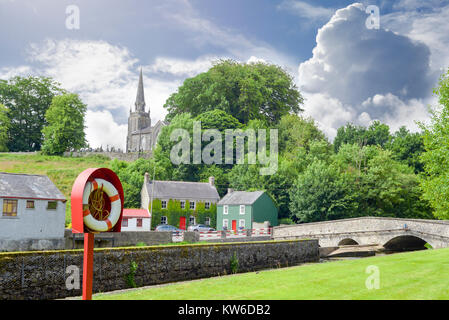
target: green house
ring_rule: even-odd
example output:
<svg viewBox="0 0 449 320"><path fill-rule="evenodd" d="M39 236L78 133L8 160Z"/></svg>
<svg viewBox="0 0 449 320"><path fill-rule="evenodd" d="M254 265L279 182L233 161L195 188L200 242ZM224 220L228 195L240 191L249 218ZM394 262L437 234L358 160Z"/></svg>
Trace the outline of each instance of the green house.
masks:
<svg viewBox="0 0 449 320"><path fill-rule="evenodd" d="M216 222L217 230L221 230L254 229L255 224L261 224L267 221L269 222L270 226L276 226L278 223L278 210L271 198L263 191L256 191L252 192L242 191L234 191L230 188L227 193L217 204L217 217Z"/></svg>

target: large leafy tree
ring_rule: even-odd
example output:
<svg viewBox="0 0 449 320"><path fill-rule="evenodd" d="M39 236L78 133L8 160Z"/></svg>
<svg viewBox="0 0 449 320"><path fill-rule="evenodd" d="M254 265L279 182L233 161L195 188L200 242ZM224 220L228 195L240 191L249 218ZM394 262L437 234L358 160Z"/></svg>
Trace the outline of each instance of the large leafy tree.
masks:
<svg viewBox="0 0 449 320"><path fill-rule="evenodd" d="M61 155L66 151L70 149L78 149L86 146L84 119L87 107L76 94L64 94L53 98L50 108L47 110L46 115L47 126L43 128L42 132L44 136L44 142L42 146L42 151L44 154L55 155Z"/></svg>
<svg viewBox="0 0 449 320"><path fill-rule="evenodd" d="M50 107L53 97L64 92L64 90L60 88L58 83L54 82L51 78L41 77L21 77L17 76L8 81L4 80L0 80L0 101L8 110L8 116L11 122L8 131L8 141L7 146L10 151L33 151L40 150L43 139L42 132L43 127L47 124L45 117L46 111Z"/></svg>
<svg viewBox="0 0 449 320"><path fill-rule="evenodd" d="M220 109L238 119L241 123L246 124L252 119L263 119L270 123L277 123L282 116L291 112L296 113L302 110L300 106L304 101L291 76L279 66L263 63L240 63L230 60L217 61L211 69L192 78L186 79L178 91L170 96L164 106L169 111L166 119L170 121L178 113L189 112L194 117L211 110Z"/></svg>
<svg viewBox="0 0 449 320"><path fill-rule="evenodd" d="M423 131L423 136L425 151L420 158L424 164L424 174L421 182L421 186L423 190L423 197L428 200L435 210L434 215L441 219L449 219L449 71L441 76L438 87L434 89L434 93L439 96L439 106L431 108L431 123L428 125L421 124Z"/></svg>

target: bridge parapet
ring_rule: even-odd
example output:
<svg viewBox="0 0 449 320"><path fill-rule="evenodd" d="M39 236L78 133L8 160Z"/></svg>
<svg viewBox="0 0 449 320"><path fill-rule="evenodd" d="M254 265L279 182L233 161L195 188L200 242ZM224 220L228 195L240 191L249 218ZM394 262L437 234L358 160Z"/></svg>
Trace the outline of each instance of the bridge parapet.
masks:
<svg viewBox="0 0 449 320"><path fill-rule="evenodd" d="M307 238L316 238L320 239L320 245L337 245L340 240L347 239L351 239L360 244L373 244L375 243L383 245L394 237L403 236L411 236L418 237L429 243L434 247L442 247L449 246L449 221L390 218L370 217L355 218L285 226L275 227L273 231L273 238L278 239Z"/></svg>

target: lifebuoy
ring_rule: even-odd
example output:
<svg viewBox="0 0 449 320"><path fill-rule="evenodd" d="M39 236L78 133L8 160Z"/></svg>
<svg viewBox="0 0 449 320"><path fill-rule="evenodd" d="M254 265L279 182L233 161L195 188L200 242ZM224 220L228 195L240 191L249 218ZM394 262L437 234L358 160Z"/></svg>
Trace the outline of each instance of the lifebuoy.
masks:
<svg viewBox="0 0 449 320"><path fill-rule="evenodd" d="M103 232L111 230L115 225L120 217L121 209L121 202L120 197L115 187L109 182L103 179L96 178L91 182L87 182L84 189L83 194L83 216L84 224L89 228L95 231ZM106 193L110 200L111 204L111 211L106 220L98 220L94 218L89 209L89 197L90 193L102 187L104 192Z"/></svg>

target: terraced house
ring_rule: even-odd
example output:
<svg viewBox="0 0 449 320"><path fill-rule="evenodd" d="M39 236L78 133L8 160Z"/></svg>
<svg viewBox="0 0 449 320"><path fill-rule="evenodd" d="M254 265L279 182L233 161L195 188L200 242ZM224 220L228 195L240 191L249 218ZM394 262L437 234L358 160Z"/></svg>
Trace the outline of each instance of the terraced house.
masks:
<svg viewBox="0 0 449 320"><path fill-rule="evenodd" d="M146 173L141 191L141 207L149 210L152 218L151 224L153 229L160 224L169 224L185 230L188 225L203 224L209 225L215 228L216 214L216 205L220 198L215 185L214 177L210 177L208 182L161 181L157 180L149 180L148 172Z"/></svg>
<svg viewBox="0 0 449 320"><path fill-rule="evenodd" d="M264 191L256 191L252 192L242 191L235 191L231 189L228 189L228 193L217 203L217 230L224 230L253 229L265 223L266 225L275 226L278 224L278 210L273 201Z"/></svg>

